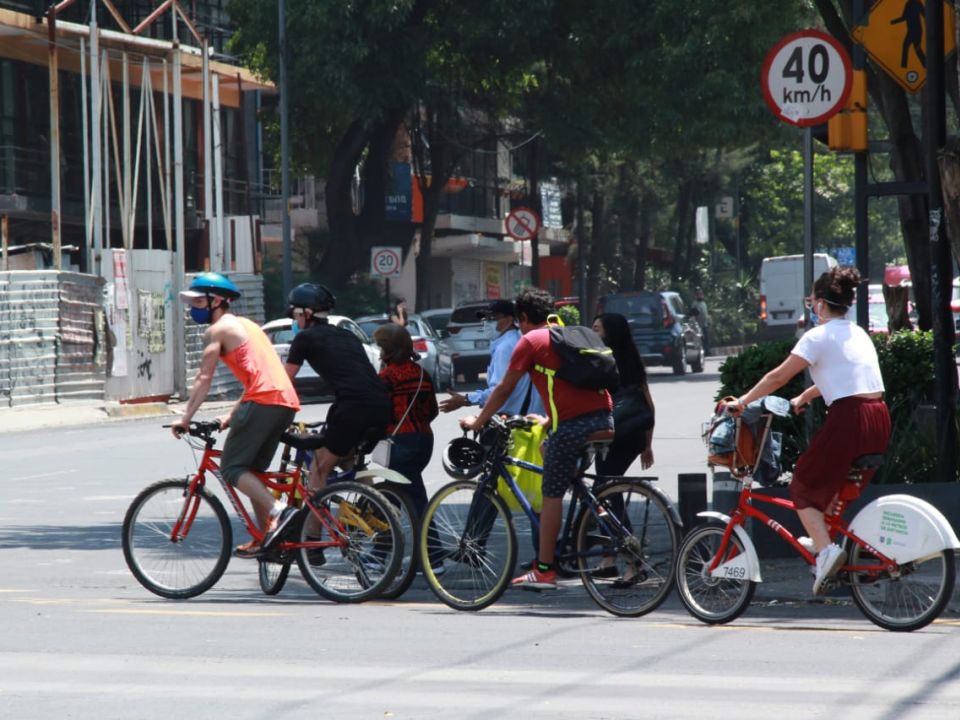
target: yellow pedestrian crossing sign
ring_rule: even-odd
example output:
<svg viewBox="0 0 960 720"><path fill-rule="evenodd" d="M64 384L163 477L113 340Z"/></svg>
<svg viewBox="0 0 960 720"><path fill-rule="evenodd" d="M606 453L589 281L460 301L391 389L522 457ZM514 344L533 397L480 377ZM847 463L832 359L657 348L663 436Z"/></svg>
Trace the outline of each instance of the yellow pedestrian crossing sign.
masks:
<svg viewBox="0 0 960 720"><path fill-rule="evenodd" d="M926 78L926 64L925 9L923 0L877 0L868 13L865 24L856 26L852 35L865 49L873 61L880 66L908 92L916 93L924 86ZM953 4L949 0L943 3L944 21L944 57L948 57L956 48L954 13Z"/></svg>

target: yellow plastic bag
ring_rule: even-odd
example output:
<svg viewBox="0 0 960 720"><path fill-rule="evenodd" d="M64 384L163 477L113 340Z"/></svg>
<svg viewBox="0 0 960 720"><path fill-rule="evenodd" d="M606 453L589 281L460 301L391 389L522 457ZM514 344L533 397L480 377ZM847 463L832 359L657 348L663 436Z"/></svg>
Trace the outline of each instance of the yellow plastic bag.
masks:
<svg viewBox="0 0 960 720"><path fill-rule="evenodd" d="M542 467L543 461L540 447L546 436L546 427L537 422L529 429L517 428L511 431L512 444L507 452L511 456ZM540 512L542 505L542 474L537 472L511 465L507 465L508 470L535 512ZM506 481L498 479L498 493L513 511L521 510L521 505L515 498Z"/></svg>

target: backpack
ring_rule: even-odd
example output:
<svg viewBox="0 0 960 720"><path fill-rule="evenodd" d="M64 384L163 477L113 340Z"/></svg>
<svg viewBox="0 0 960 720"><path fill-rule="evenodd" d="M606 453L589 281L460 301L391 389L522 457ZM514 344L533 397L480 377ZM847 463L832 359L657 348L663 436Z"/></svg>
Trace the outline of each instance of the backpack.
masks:
<svg viewBox="0 0 960 720"><path fill-rule="evenodd" d="M577 387L602 392L619 386L619 375L612 351L592 329L582 326L557 327L551 325L549 332L551 347L560 359L562 365L555 370L539 365L534 366L535 370L547 376L549 401L554 431L557 425L557 415L553 391L554 378L561 379Z"/></svg>

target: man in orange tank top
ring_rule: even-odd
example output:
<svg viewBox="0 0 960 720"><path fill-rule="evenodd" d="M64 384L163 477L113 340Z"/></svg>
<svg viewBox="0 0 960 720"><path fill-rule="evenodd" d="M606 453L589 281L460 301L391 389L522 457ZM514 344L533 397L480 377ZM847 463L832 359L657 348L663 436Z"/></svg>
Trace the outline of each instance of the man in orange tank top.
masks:
<svg viewBox="0 0 960 720"><path fill-rule="evenodd" d="M284 431L292 421L300 405L292 384L268 338L256 323L230 313L230 302L241 296L233 281L220 274L208 272L197 276L186 291L180 293L181 300L189 304L192 319L199 324L210 324L204 334L201 364L181 418L172 424L173 434L178 437L188 429L190 421L208 394L218 362L222 359L244 388L244 393L230 412L218 419L221 429L230 429L223 447L220 466L223 478L250 498L259 524L266 534L263 547L274 541L295 513L295 509L278 502L252 471L265 471L272 460ZM253 541L235 549L240 557L255 557L262 547Z"/></svg>

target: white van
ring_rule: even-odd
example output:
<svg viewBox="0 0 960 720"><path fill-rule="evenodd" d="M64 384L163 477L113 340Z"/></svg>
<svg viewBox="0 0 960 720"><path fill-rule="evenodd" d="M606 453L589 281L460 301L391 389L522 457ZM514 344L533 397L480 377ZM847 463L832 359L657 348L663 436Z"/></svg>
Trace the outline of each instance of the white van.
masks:
<svg viewBox="0 0 960 720"><path fill-rule="evenodd" d="M802 319L804 314L803 302L804 298L804 258L803 254L763 258L760 274L760 340L777 340L790 338L795 335L798 321ZM817 278L823 273L838 265L837 260L826 253L813 253L813 280Z"/></svg>

